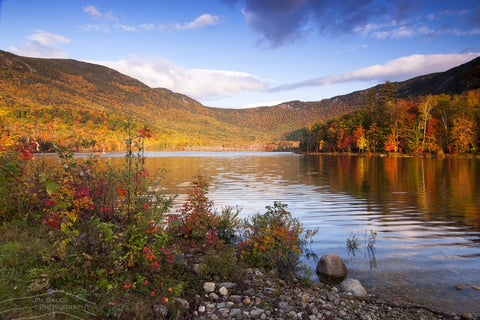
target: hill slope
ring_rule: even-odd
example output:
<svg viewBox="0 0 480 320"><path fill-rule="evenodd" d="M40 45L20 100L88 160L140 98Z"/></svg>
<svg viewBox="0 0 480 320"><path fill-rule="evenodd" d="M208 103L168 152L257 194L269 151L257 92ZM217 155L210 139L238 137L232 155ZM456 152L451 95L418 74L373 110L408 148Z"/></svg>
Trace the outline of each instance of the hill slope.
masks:
<svg viewBox="0 0 480 320"><path fill-rule="evenodd" d="M28 58L16 56L6 52L0 52L0 101L3 126L10 132L44 141L49 141L57 144L62 143L73 149L92 149L117 150L123 148L123 138L126 134L125 122L129 121L133 127L149 126L157 135L156 144L151 147L158 149L164 148L173 149L186 146L216 145L221 144L235 145L263 141L263 136L249 130L221 122L210 115L209 109L194 100L165 89L152 89L139 81L108 68L101 66L73 60Z"/></svg>
<svg viewBox="0 0 480 320"><path fill-rule="evenodd" d="M128 130L125 125L128 121L131 127L149 126L156 135L149 148L157 149L199 148L209 146L240 148L250 145L261 146L272 141L287 140L297 140L299 130L314 122L324 121L362 107L367 101L368 89L316 102L291 101L276 106L237 110L206 107L189 97L161 88L153 89L139 81L103 66L73 60L28 58L0 51L0 125L3 131L29 139L35 139L50 147L52 143L62 144L72 149L83 150L121 150ZM470 62L445 72L428 75L392 84L401 97L438 93L456 93L480 87L480 57ZM382 84L371 89L381 91Z"/></svg>

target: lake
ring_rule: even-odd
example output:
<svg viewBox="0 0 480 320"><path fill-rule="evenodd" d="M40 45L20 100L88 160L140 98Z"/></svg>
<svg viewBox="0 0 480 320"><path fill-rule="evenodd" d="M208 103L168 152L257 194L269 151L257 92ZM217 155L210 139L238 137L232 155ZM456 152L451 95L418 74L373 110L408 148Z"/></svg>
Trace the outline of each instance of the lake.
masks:
<svg viewBox="0 0 480 320"><path fill-rule="evenodd" d="M307 228L321 228L311 248L316 254L335 253L343 257L350 272L350 277L359 279L371 294L394 300L400 300L442 311L461 313L470 312L480 317L480 292L468 287L463 290L455 290L455 284L480 285L480 160L460 159L392 158L317 155L301 155L290 153L225 152L147 152L147 167L151 170L162 168L168 169L163 185L169 194L178 194L177 203L181 202L189 191L193 175L203 174L211 179L209 198L220 208L227 205L240 206L242 216L265 212L265 207L279 201L286 203L290 212L301 220ZM346 249L347 239L356 236L360 247L354 254ZM307 259L307 264L315 269L316 262ZM118 158L124 154L108 154L109 157Z"/></svg>

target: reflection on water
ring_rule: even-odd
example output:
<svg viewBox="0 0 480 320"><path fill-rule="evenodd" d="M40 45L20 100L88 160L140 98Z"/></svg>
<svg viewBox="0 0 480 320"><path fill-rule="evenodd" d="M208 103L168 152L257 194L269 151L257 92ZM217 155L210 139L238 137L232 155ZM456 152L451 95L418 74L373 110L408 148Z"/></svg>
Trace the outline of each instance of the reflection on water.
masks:
<svg viewBox="0 0 480 320"><path fill-rule="evenodd" d="M149 169L166 168L165 186L167 193L178 194L181 201L189 190L192 177L198 174L208 175L212 183L209 196L217 206L239 205L244 216L265 211L265 207L278 200L287 203L291 212L309 228L320 228L312 248L319 256L325 253L336 253L345 258L352 277L359 278L371 293L430 306L435 309L460 313L469 312L480 316L480 292L469 288L459 292L453 288L456 283L480 286L480 160L451 159L441 160L417 158L375 158L336 156L305 156L287 153L234 153L147 153L147 165ZM362 254L348 255L346 240L352 234L357 236ZM376 233L374 243L371 238L371 231ZM306 261L314 268L314 261Z"/></svg>

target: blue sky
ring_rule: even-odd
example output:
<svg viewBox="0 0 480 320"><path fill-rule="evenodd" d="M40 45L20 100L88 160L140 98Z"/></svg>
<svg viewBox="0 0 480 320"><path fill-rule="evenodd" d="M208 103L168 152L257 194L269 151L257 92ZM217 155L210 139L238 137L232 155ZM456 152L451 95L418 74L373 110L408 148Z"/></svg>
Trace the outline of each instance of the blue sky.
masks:
<svg viewBox="0 0 480 320"><path fill-rule="evenodd" d="M427 73L443 71L468 61L480 55L480 0L400 0L396 1L356 0L329 1L325 0L143 0L132 1L112 0L0 0L0 49L24 56L68 58L102 64L134 77L152 87L163 87L189 96L208 106L233 108L269 105L292 100L314 101L367 88L387 80L396 81Z"/></svg>

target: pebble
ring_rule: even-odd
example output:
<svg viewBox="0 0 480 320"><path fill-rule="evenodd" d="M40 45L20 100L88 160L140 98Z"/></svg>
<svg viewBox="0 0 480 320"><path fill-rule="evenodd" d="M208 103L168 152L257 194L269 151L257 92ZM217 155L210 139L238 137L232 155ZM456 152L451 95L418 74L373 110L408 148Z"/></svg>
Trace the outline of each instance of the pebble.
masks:
<svg viewBox="0 0 480 320"><path fill-rule="evenodd" d="M254 319L256 319L260 318L260 317L264 312L264 310L262 309L254 309L250 311L250 317Z"/></svg>
<svg viewBox="0 0 480 320"><path fill-rule="evenodd" d="M186 310L189 308L189 302L186 300L180 298L176 298L175 301L175 303L183 309Z"/></svg>
<svg viewBox="0 0 480 320"><path fill-rule="evenodd" d="M236 285L236 283L228 282L222 282L217 284L219 285L217 286L221 287L225 287L227 289L231 289L235 287Z"/></svg>
<svg viewBox="0 0 480 320"><path fill-rule="evenodd" d="M231 294L230 299L235 301L239 301L243 298L239 295L232 295Z"/></svg>
<svg viewBox="0 0 480 320"><path fill-rule="evenodd" d="M218 300L220 299L218 295L216 293L212 292L207 296L212 300Z"/></svg>
<svg viewBox="0 0 480 320"><path fill-rule="evenodd" d="M229 295L228 294L228 291L226 287L224 286L222 286L219 290L220 295L225 296Z"/></svg>
<svg viewBox="0 0 480 320"><path fill-rule="evenodd" d="M229 316L233 318L234 317L239 316L242 312L242 310L238 308L234 308L230 310L230 312Z"/></svg>
<svg viewBox="0 0 480 320"><path fill-rule="evenodd" d="M466 289L467 285L463 284L456 284L455 287L456 290L462 290Z"/></svg>
<svg viewBox="0 0 480 320"><path fill-rule="evenodd" d="M213 292L215 289L215 283L213 282L206 282L203 284L203 288L204 290L207 294Z"/></svg>

